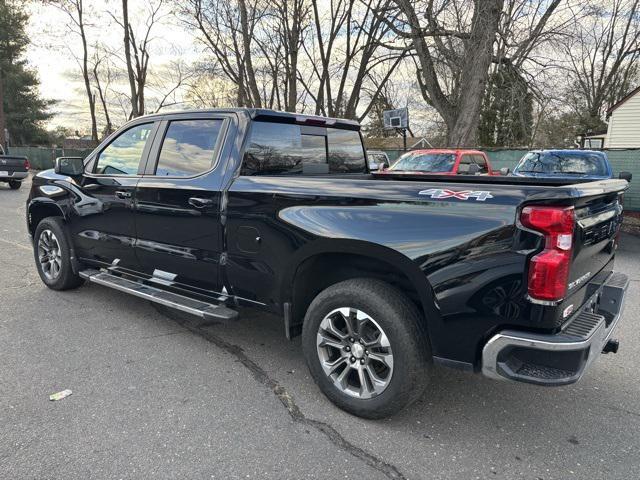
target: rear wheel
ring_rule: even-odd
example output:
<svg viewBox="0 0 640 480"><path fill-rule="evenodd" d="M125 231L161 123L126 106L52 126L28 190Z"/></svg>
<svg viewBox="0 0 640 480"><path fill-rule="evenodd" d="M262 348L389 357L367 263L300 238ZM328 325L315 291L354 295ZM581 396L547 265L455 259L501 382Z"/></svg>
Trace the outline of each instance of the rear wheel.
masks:
<svg viewBox="0 0 640 480"><path fill-rule="evenodd" d="M62 221L59 217L44 218L38 225L34 235L34 254L38 272L43 282L50 288L56 290L65 290L75 288L83 284L84 280L73 272L71 261L71 256L69 244Z"/></svg>
<svg viewBox="0 0 640 480"><path fill-rule="evenodd" d="M321 292L311 303L304 321L302 342L306 361L314 379L325 395L342 409L364 418L382 418L397 412L417 399L424 392L428 379L430 356L429 344L420 326L420 317L415 307L407 297L392 286L379 280L362 278L349 280L334 285Z"/></svg>
<svg viewBox="0 0 640 480"><path fill-rule="evenodd" d="M14 190L19 189L21 186L22 181L10 180L9 183L9 187Z"/></svg>

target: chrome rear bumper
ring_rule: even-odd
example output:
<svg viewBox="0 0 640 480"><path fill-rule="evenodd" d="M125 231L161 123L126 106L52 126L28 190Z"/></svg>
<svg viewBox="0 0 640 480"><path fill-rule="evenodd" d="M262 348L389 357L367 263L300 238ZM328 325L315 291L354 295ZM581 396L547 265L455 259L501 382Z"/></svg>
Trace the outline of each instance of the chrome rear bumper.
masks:
<svg viewBox="0 0 640 480"><path fill-rule="evenodd" d="M13 172L9 172L9 175L0 177L0 181L19 180L23 180L28 177L29 172L27 171L23 172L19 171L15 171ZM0 170L2 170L2 166L0 164Z"/></svg>
<svg viewBox="0 0 640 480"><path fill-rule="evenodd" d="M542 385L564 385L576 382L603 350L615 329L623 311L624 298L629 282L626 274L612 273L603 285L596 291L585 305L591 305L594 298L599 298L599 307L596 314L584 309L579 312L556 334L540 334L510 330L505 330L492 337L483 348L482 357L482 372L485 376L496 379L520 381Z"/></svg>

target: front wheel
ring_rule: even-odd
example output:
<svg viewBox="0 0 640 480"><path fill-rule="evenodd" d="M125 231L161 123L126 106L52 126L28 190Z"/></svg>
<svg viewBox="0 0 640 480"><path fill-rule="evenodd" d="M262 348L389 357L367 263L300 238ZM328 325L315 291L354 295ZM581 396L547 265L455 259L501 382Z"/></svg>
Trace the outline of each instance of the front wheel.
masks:
<svg viewBox="0 0 640 480"><path fill-rule="evenodd" d="M58 217L49 217L42 220L37 226L34 236L34 255L38 272L43 282L50 288L56 290L66 290L78 287L83 284L84 280L73 272L71 261L71 250L62 219Z"/></svg>
<svg viewBox="0 0 640 480"><path fill-rule="evenodd" d="M431 357L429 343L420 325L420 316L416 308L406 296L389 284L375 279L360 278L344 281L327 288L316 297L309 307L304 322L302 340L305 359L315 381L326 396L339 407L353 414L366 418L382 418L392 415L420 397L427 385Z"/></svg>

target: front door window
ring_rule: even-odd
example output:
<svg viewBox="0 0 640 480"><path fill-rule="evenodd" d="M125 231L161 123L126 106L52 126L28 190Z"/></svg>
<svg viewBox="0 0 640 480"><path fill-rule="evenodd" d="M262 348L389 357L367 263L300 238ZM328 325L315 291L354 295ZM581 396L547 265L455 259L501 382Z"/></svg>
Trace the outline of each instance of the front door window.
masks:
<svg viewBox="0 0 640 480"><path fill-rule="evenodd" d="M152 130L153 123L134 126L121 134L109 144L106 148L102 150L98 157L95 173L105 175L136 175L141 161L145 146Z"/></svg>

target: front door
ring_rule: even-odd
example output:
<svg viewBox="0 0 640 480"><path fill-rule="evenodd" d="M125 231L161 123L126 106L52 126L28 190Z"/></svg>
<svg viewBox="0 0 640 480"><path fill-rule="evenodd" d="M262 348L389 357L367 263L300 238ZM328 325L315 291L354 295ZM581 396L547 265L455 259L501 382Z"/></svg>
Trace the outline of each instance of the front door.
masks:
<svg viewBox="0 0 640 480"><path fill-rule="evenodd" d="M220 268L222 245L220 168L216 164L226 131L230 122L229 118L198 114L189 117L181 114L167 117L160 126L144 175L138 183L136 193L136 229L137 233L136 252L144 272L160 283L197 290L206 295L211 295L221 291Z"/></svg>
<svg viewBox="0 0 640 480"><path fill-rule="evenodd" d="M80 197L74 207L74 213L69 223L77 255L86 262L102 266L116 265L120 267L135 270L139 269L139 263L135 255L134 246L136 236L134 218L135 189L141 175L155 129L153 121L131 126L117 136L98 152L87 164L87 171L83 177L76 194Z"/></svg>

